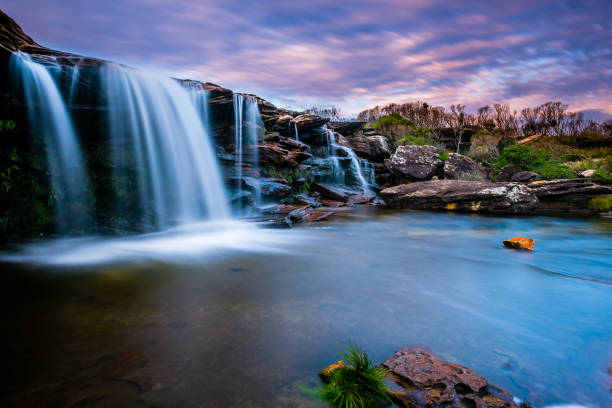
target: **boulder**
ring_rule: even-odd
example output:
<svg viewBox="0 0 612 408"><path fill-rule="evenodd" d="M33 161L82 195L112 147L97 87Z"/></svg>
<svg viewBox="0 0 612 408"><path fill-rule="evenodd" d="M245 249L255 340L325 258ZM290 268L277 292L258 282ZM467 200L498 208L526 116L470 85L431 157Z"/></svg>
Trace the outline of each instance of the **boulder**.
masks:
<svg viewBox="0 0 612 408"><path fill-rule="evenodd" d="M432 146L402 146L398 147L394 154L385 163L392 174L399 179L407 180L422 181L431 179L433 176L441 173L443 168L443 162L436 151L436 148Z"/></svg>
<svg viewBox="0 0 612 408"><path fill-rule="evenodd" d="M259 190L262 196L270 198L283 198L287 197L291 194L292 188L287 184L285 180L285 184L278 179L264 179L259 179Z"/></svg>
<svg viewBox="0 0 612 408"><path fill-rule="evenodd" d="M359 194L357 195L351 195L349 198L348 202L350 205L357 204L366 204L371 202L375 200L376 196L375 195Z"/></svg>
<svg viewBox="0 0 612 408"><path fill-rule="evenodd" d="M291 122L298 126L298 132L306 132L316 128L320 127L325 124L329 121L329 119L314 115L308 114L302 114L292 119L294 120Z"/></svg>
<svg viewBox="0 0 612 408"><path fill-rule="evenodd" d="M384 136L375 134L373 135L365 135L362 133L358 133L351 136L346 136L350 146L358 156L374 162L378 162L382 163L383 161L391 156L391 151L387 140Z"/></svg>
<svg viewBox="0 0 612 408"><path fill-rule="evenodd" d="M350 136L362 130L367 123L364 121L331 121L327 123L327 127L337 132L346 136Z"/></svg>
<svg viewBox="0 0 612 408"><path fill-rule="evenodd" d="M545 180L532 182L527 185L532 192L536 195L542 204L543 208L550 209L566 209L570 210L575 209L586 209L590 200L598 196L607 195L612 194L612 187L597 185L587 178L576 178L572 179Z"/></svg>
<svg viewBox="0 0 612 408"><path fill-rule="evenodd" d="M593 169L588 169L590 170L586 170L579 173L579 176L583 178L588 178L592 177L595 172L595 170Z"/></svg>
<svg viewBox="0 0 612 408"><path fill-rule="evenodd" d="M511 177L510 181L515 182L528 183L534 181L541 180L545 179L539 174L534 172L528 171L520 171L518 172L513 174Z"/></svg>
<svg viewBox="0 0 612 408"><path fill-rule="evenodd" d="M508 165L503 167L500 172L494 179L494 181L499 182L506 182L511 181L513 175L522 171L523 171L520 167L512 165Z"/></svg>
<svg viewBox="0 0 612 408"><path fill-rule="evenodd" d="M444 179L457 180L482 181L486 180L486 172L479 163L467 156L456 153L450 153L444 163Z"/></svg>
<svg viewBox="0 0 612 408"><path fill-rule="evenodd" d="M389 207L396 208L405 208L427 210L448 210L464 212L503 213L515 214L524 213L538 208L539 204L538 199L532 191L524 185L519 183L499 183L453 180L435 180L437 181L419 182L400 185L382 190L381 195Z"/></svg>
<svg viewBox="0 0 612 408"><path fill-rule="evenodd" d="M275 142L279 144L283 148L289 150L296 150L305 151L309 149L308 145L294 139L282 136L277 132L267 132L264 138L264 142Z"/></svg>
<svg viewBox="0 0 612 408"><path fill-rule="evenodd" d="M535 240L531 238L521 237L514 237L503 241L503 245L507 248L522 250L528 250L533 251L533 247Z"/></svg>
<svg viewBox="0 0 612 408"><path fill-rule="evenodd" d="M422 348L403 348L397 352L390 358L380 365L388 371L388 376L400 387L390 391L392 397L397 404L404 407L419 408L468 407L483 408L518 408L511 393L489 384L487 380L479 375L473 370L462 365L441 360Z"/></svg>
<svg viewBox="0 0 612 408"><path fill-rule="evenodd" d="M265 143L260 145L248 146L243 150L243 162L253 163L257 160L260 166L292 167L296 167L303 161L311 157L312 157L309 153L298 150L289 150L282 148L279 144L273 143Z"/></svg>
<svg viewBox="0 0 612 408"><path fill-rule="evenodd" d="M291 121L293 120L293 116L283 113L281 113L278 118L275 125L277 129L288 129Z"/></svg>
<svg viewBox="0 0 612 408"><path fill-rule="evenodd" d="M259 111L261 116L262 121L266 129L272 129L277 122L280 114L278 109L276 106L262 98L257 97Z"/></svg>
<svg viewBox="0 0 612 408"><path fill-rule="evenodd" d="M308 205L296 209L289 213L287 217L291 223L300 223L320 221L325 219L333 215L333 212L316 210L310 206Z"/></svg>

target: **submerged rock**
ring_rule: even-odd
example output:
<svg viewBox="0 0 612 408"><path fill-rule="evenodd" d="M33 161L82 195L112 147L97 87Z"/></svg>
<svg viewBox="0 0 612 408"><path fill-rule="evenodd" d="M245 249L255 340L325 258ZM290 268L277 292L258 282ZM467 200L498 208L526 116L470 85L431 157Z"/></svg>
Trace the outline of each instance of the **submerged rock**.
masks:
<svg viewBox="0 0 612 408"><path fill-rule="evenodd" d="M531 238L521 237L514 237L503 241L503 245L507 248L522 250L528 250L533 251L533 247L535 240Z"/></svg>
<svg viewBox="0 0 612 408"><path fill-rule="evenodd" d="M443 163L438 154L435 147L431 146L410 146L402 146L398 147L394 154L385 162L392 174L400 179L404 179L418 181L430 180L433 176L441 174Z"/></svg>
<svg viewBox="0 0 612 408"><path fill-rule="evenodd" d="M381 190L381 195L389 207L396 208L405 208L427 210L446 210L466 212L505 213L515 214L528 212L539 207L539 200L532 191L524 185L519 183L498 183L452 180L438 180L433 181L405 184Z"/></svg>
<svg viewBox="0 0 612 408"><path fill-rule="evenodd" d="M450 153L444 163L444 178L452 180L485 181L486 179L486 173L480 164L469 157L456 153Z"/></svg>
<svg viewBox="0 0 612 408"><path fill-rule="evenodd" d="M380 365L388 371L388 376L400 387L390 391L392 397L400 406L414 408L472 407L481 408L518 408L511 393L489 384L487 380L479 375L473 370L459 364L443 361L432 354L421 348L403 348L397 352L390 358Z"/></svg>

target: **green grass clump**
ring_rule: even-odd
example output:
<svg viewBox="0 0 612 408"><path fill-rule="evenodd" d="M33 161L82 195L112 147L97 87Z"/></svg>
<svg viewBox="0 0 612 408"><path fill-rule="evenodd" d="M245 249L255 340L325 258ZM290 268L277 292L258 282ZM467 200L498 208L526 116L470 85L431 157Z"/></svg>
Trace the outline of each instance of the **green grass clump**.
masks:
<svg viewBox="0 0 612 408"><path fill-rule="evenodd" d="M598 213L610 211L612 210L612 196L601 196L593 198L589 203L587 207L591 210Z"/></svg>
<svg viewBox="0 0 612 408"><path fill-rule="evenodd" d="M389 405L391 401L389 397L386 393L387 387L384 381L385 373L383 369L375 367L374 363L370 359L367 353L353 346L350 346L344 356L346 361L346 365L333 371L330 375L329 382L325 384L322 393L323 398L327 400L332 405L339 408L370 408L383 407Z"/></svg>
<svg viewBox="0 0 612 408"><path fill-rule="evenodd" d="M16 127L16 122L13 120L0 120L0 132L7 131L11 131L15 129Z"/></svg>
<svg viewBox="0 0 612 408"><path fill-rule="evenodd" d="M442 161L446 161L446 160L448 157L450 153L449 151L445 151L439 154L440 158Z"/></svg>
<svg viewBox="0 0 612 408"><path fill-rule="evenodd" d="M595 183L602 184L612 184L612 172L607 170L603 168L596 170L592 177L591 178Z"/></svg>
<svg viewBox="0 0 612 408"><path fill-rule="evenodd" d="M397 125L411 125L412 122L404 118L398 113L394 113L392 114L381 118L375 123L371 126L376 130L382 126Z"/></svg>
<svg viewBox="0 0 612 408"><path fill-rule="evenodd" d="M507 165L513 165L518 166L527 171L532 171L540 174L547 179L572 178L576 176L576 172L567 166L561 164L547 151L543 149L537 149L522 145L513 145L505 148L501 154L496 166L499 169Z"/></svg>
<svg viewBox="0 0 612 408"><path fill-rule="evenodd" d="M413 132L398 141L398 145L433 145L435 144L431 137L431 131L428 127L420 126L415 128Z"/></svg>

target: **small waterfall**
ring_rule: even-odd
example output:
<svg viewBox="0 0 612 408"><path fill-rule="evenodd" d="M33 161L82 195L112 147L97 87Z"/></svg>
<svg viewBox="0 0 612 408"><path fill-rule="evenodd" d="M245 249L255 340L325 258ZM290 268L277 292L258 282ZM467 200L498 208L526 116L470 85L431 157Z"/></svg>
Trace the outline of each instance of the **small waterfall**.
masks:
<svg viewBox="0 0 612 408"><path fill-rule="evenodd" d="M349 160L351 171L356 177L361 189L364 194L372 195L376 194L370 189L370 184L374 184L374 174L372 165L365 160L358 158L352 149L346 147L336 143L335 133L324 125L323 129L326 134L327 144L327 158L331 161L331 165L334 176L334 182L347 184L347 175L341 164L338 155L338 150L342 151Z"/></svg>
<svg viewBox="0 0 612 408"><path fill-rule="evenodd" d="M138 167L138 185L141 209L146 220L159 228L206 219L225 219L230 217L221 177L201 112L201 99L206 94L194 95L202 90L183 87L176 80L108 63L101 70L102 86L106 93L110 126L110 137L113 142L113 160L115 167L120 168L134 158Z"/></svg>
<svg viewBox="0 0 612 408"><path fill-rule="evenodd" d="M11 70L13 75L20 76L28 106L29 122L34 134L40 135L45 143L47 159L55 202L56 216L59 232L66 232L81 230L87 226L93 213L86 167L85 168L81 147L71 117L53 76L62 73L59 67L45 65L33 61L29 55L21 52L11 56Z"/></svg>
<svg viewBox="0 0 612 408"><path fill-rule="evenodd" d="M263 129L263 124L259 110L257 98L250 95L234 94L233 97L235 132L235 137L234 141L235 149L234 153L236 164L235 174L237 182L237 197L240 202L243 195L243 157L247 149L252 173L257 173L258 169L258 151L255 147L258 143L260 130ZM255 204L259 205L261 201L260 189L255 186Z"/></svg>

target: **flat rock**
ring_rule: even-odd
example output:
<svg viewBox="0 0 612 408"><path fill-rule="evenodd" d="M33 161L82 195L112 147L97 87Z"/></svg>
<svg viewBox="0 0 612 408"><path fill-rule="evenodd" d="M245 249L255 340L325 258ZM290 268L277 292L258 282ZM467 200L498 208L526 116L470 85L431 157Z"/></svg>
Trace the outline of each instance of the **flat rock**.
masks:
<svg viewBox="0 0 612 408"><path fill-rule="evenodd" d="M472 407L481 408L519 408L513 401L512 394L497 387L488 384L487 380L479 375L473 370L459 364L443 361L424 349L409 347L400 350L380 365L388 370L389 377L400 387L390 392L391 396L399 406L414 408Z"/></svg>
<svg viewBox="0 0 612 408"><path fill-rule="evenodd" d="M479 163L469 157L456 153L450 153L444 163L444 178L452 180L485 181L486 179L486 172Z"/></svg>
<svg viewBox="0 0 612 408"><path fill-rule="evenodd" d="M438 154L435 147L431 146L415 146L409 145L398 147L394 154L385 163L392 174L401 179L420 181L429 180L435 175L441 174L443 167L443 163Z"/></svg>
<svg viewBox="0 0 612 408"><path fill-rule="evenodd" d="M517 214L524 213L538 208L539 204L538 199L530 189L521 183L500 183L454 180L436 180L425 182L418 182L391 187L381 191L381 195L389 207L396 208L405 208L427 210L446 210L466 212L501 213Z"/></svg>
<svg viewBox="0 0 612 408"><path fill-rule="evenodd" d="M349 198L348 194L338 189L319 183L313 183L311 186L311 190L320 193L323 198L325 199L343 202L348 202Z"/></svg>
<svg viewBox="0 0 612 408"><path fill-rule="evenodd" d="M298 129L298 132L306 132L315 128L320 127L325 124L329 121L329 119L314 115L308 114L302 114L293 118L292 123L296 125Z"/></svg>
<svg viewBox="0 0 612 408"><path fill-rule="evenodd" d="M587 208L589 201L593 198L599 196L612 194L612 187L604 186L593 183L589 178L574 178L572 179L566 179L535 181L528 184L529 188L547 208Z"/></svg>

